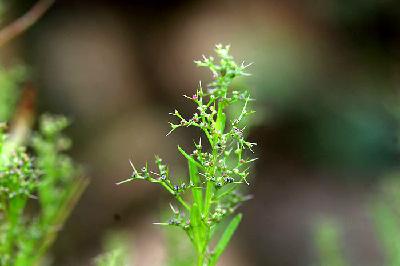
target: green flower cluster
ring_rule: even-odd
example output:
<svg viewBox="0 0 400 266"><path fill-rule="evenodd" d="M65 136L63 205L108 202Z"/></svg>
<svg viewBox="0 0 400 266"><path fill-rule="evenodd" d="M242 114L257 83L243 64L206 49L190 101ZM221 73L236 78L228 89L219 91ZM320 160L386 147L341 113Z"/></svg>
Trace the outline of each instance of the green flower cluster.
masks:
<svg viewBox="0 0 400 266"><path fill-rule="evenodd" d="M13 151L6 157L1 158L0 171L0 198L6 201L16 197L23 196L29 197L37 184L38 171L34 167L34 163L33 159L29 157L25 151L25 147L20 147ZM2 154L2 149L7 139L6 135L0 131L0 154ZM5 207L0 201L0 211Z"/></svg>

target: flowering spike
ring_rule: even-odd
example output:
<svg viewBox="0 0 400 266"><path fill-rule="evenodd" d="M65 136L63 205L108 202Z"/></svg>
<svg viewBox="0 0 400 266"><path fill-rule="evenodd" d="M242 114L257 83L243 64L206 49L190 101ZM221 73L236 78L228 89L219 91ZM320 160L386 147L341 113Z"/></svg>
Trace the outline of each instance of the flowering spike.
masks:
<svg viewBox="0 0 400 266"><path fill-rule="evenodd" d="M203 92L201 80L193 96L183 95L183 97L190 99L196 106L196 112L191 116L185 119L177 109L171 114L179 120L175 124L170 122L171 130L167 133L167 137L178 127L194 127L199 129L201 133L207 139L205 144L200 136L197 144L194 140L195 148L192 153L188 154L178 146L179 150L187 161L189 168L189 176L184 180L171 179L168 168L158 156L156 159L157 171L149 171L147 165L142 173L146 180L161 185L190 213L190 217L185 217L184 213L169 203L174 216L166 223L156 223L154 224L177 226L185 230L198 251L198 265L215 265L218 257L222 251L214 252L210 250L210 235L211 229L237 210L240 204L248 198L239 194L239 189L244 183L248 185L249 165L257 158L247 158L248 154L256 144L246 140L247 133L246 118L253 113L249 105L252 99L247 91L230 90L234 78L240 76L248 76L244 71L251 65L244 62L237 64L229 53L230 45L216 44L215 49L218 58L202 56L201 60L194 61L197 66L209 68L214 79L206 86L207 90ZM227 117L233 117L228 113L232 105L242 105L240 114L236 116L228 124ZM240 216L235 221L237 227ZM217 248L221 244L217 243Z"/></svg>

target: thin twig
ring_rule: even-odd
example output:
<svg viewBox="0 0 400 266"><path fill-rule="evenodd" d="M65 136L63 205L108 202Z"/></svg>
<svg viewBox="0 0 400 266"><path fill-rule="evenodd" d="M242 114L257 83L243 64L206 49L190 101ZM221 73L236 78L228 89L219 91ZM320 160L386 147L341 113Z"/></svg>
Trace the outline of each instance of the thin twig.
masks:
<svg viewBox="0 0 400 266"><path fill-rule="evenodd" d="M29 11L13 22L0 30L0 47L16 37L26 30L36 22L51 6L56 0L39 0Z"/></svg>

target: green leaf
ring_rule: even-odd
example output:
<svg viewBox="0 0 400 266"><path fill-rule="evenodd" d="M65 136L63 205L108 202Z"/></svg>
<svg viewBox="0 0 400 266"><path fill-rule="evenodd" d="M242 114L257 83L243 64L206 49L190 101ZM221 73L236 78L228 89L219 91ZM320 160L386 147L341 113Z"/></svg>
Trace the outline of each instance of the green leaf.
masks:
<svg viewBox="0 0 400 266"><path fill-rule="evenodd" d="M222 133L224 133L223 132L225 128L226 120L226 116L224 112L223 113L224 106L225 105L220 102L218 104L218 110L217 117L216 121L215 128Z"/></svg>
<svg viewBox="0 0 400 266"><path fill-rule="evenodd" d="M186 159L194 164L198 167L202 169L203 169L203 166L198 162L191 156L189 155L178 145L178 149L181 153Z"/></svg>
<svg viewBox="0 0 400 266"><path fill-rule="evenodd" d="M190 211L190 219L192 228L194 245L196 246L197 250L200 253L202 251L203 245L202 223L201 219L201 215L199 207L196 202L194 203Z"/></svg>
<svg viewBox="0 0 400 266"><path fill-rule="evenodd" d="M191 160L188 160L189 170L190 177L190 181L197 187L198 187L202 184L200 184L200 179L199 175L198 168L195 163ZM203 190L194 188L193 190L192 188L193 199L195 203L197 203L198 206L201 211L202 209L202 203L203 205L202 198L202 191Z"/></svg>
<svg viewBox="0 0 400 266"><path fill-rule="evenodd" d="M219 258L222 254L228 245L233 235L241 221L242 217L242 214L237 214L228 225L216 246L212 255L210 259L210 261L209 265L211 266L216 265L217 262Z"/></svg>

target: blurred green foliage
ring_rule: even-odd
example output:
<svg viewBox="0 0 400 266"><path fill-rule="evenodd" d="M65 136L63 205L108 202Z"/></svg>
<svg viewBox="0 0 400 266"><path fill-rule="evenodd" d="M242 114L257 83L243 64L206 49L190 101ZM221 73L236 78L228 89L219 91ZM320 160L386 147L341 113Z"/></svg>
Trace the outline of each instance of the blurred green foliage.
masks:
<svg viewBox="0 0 400 266"><path fill-rule="evenodd" d="M168 230L163 230L165 239L166 247L167 258L166 265L169 266L185 266L193 264L193 259L196 255L192 248L190 241L183 235L179 232L181 231L177 228L168 228Z"/></svg>
<svg viewBox="0 0 400 266"><path fill-rule="evenodd" d="M110 233L105 237L103 246L104 252L100 256L96 258L95 262L97 266L124 266L133 265L130 263L128 261L129 258L131 260L133 256L131 250L128 250L128 240L124 237L122 232L114 233Z"/></svg>
<svg viewBox="0 0 400 266"><path fill-rule="evenodd" d="M26 69L20 65L19 67L15 67L10 69L5 69L1 67L0 68L0 122L4 122L9 120L14 111L19 95L19 89L26 76Z"/></svg>
<svg viewBox="0 0 400 266"><path fill-rule="evenodd" d="M372 220L378 243L384 258L384 265L391 266L400 266L400 184L397 173L384 177L378 185L379 189L372 202L367 209ZM325 218L319 222L314 229L315 237L315 245L317 249L320 263L316 265L326 266L340 266L349 265L345 259L343 246L343 241L342 237L343 233L340 225L334 220Z"/></svg>
<svg viewBox="0 0 400 266"><path fill-rule="evenodd" d="M397 175L395 174L386 177L381 183L379 197L372 205L371 210L371 215L373 219L377 234L381 244L382 250L385 256L386 265L391 266L400 265L400 219L399 215L400 207L400 183Z"/></svg>
<svg viewBox="0 0 400 266"><path fill-rule="evenodd" d="M386 265L391 266L395 266L400 265L400 233L399 220L397 216L390 207L385 204L381 203L376 203L374 207L373 215L374 217L376 230L381 244L382 250L385 256Z"/></svg>
<svg viewBox="0 0 400 266"><path fill-rule="evenodd" d="M344 266L348 265L344 259L343 250L341 243L341 232L340 228L337 223L332 220L324 219L319 221L316 227L315 236L315 241L317 249L319 253L319 263L316 265L325 266Z"/></svg>
<svg viewBox="0 0 400 266"><path fill-rule="evenodd" d="M61 133L70 124L65 117L59 116L44 115L40 118L38 132L32 131L23 140L16 142L13 138L14 131L9 128L10 119L20 119L14 115L18 99L20 85L25 73L23 68L16 68L10 71L2 69L0 73L0 115L2 123L0 127L0 266L27 266L40 264L45 255L85 187L87 183L86 179L78 178L81 173L78 167L65 152L69 149L72 142ZM29 127L29 125L16 125L18 126ZM21 143L27 143L26 147Z"/></svg>

